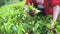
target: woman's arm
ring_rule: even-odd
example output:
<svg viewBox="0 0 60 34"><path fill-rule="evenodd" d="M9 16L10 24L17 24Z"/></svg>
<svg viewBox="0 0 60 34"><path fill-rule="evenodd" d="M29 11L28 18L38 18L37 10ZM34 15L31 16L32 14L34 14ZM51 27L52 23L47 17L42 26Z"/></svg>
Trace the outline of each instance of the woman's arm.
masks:
<svg viewBox="0 0 60 34"><path fill-rule="evenodd" d="M55 28L54 27L54 21L56 21L58 17L59 13L59 5L57 5L53 7L53 20L51 24L51 29Z"/></svg>
<svg viewBox="0 0 60 34"><path fill-rule="evenodd" d="M60 10L59 5L56 6L54 6L53 9L53 20L56 21L58 17L59 13L59 8Z"/></svg>

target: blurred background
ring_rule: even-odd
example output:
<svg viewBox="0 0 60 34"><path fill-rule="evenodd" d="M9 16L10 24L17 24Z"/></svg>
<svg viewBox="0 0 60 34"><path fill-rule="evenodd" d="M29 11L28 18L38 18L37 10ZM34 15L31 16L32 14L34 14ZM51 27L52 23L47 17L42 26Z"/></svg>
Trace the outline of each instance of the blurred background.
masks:
<svg viewBox="0 0 60 34"><path fill-rule="evenodd" d="M22 0L0 0L0 6L4 5L13 4L14 3L24 1Z"/></svg>

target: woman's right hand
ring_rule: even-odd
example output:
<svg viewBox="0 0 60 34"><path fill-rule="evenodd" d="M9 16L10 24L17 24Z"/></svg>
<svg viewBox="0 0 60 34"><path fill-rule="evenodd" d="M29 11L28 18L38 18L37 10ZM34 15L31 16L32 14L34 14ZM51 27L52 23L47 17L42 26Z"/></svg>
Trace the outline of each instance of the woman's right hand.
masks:
<svg viewBox="0 0 60 34"><path fill-rule="evenodd" d="M24 8L29 14L30 16L34 16L35 14L35 8L29 9L28 8L26 4L24 7Z"/></svg>
<svg viewBox="0 0 60 34"><path fill-rule="evenodd" d="M29 12L28 12L30 16L34 16L35 14L35 10L29 10Z"/></svg>

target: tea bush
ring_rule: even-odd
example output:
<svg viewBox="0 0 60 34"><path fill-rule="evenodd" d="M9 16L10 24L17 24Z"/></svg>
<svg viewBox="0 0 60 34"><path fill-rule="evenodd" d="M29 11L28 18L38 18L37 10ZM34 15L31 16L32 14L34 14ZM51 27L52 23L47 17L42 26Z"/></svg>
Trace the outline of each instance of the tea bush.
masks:
<svg viewBox="0 0 60 34"><path fill-rule="evenodd" d="M0 34L54 34L54 32L52 33L48 32L49 28L50 30L50 22L52 19L52 17L50 15L46 16L36 16L38 15L33 16L33 17L28 14L24 9L24 7L23 9L25 1L21 2L19 2L14 4L8 5L7 5L0 7ZM59 28L60 24L58 24L56 21L55 24L55 31L59 32L59 34L60 34L60 26ZM59 20L58 21L59 23Z"/></svg>

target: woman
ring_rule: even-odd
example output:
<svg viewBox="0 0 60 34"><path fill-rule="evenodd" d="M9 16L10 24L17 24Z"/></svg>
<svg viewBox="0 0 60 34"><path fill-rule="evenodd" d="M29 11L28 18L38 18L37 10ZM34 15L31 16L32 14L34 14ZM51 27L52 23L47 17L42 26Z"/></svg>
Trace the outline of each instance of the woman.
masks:
<svg viewBox="0 0 60 34"><path fill-rule="evenodd" d="M54 21L56 21L60 12L60 0L44 0L44 5L46 13L46 15L51 14L53 17L53 19L51 23L51 28L53 31L54 27Z"/></svg>
<svg viewBox="0 0 60 34"><path fill-rule="evenodd" d="M27 8L28 3L32 4L33 2L35 7L36 6L39 7L41 5L45 7L43 7L45 10L46 15L50 15L49 14L53 16L53 19L51 23L51 29L54 29L54 21L56 21L60 12L60 0L40 0L42 1L38 0L26 0L25 8L26 6Z"/></svg>

